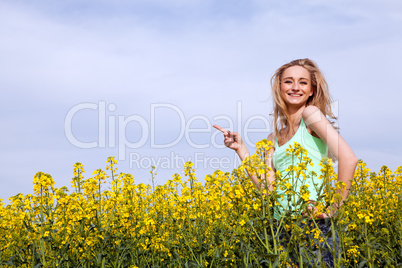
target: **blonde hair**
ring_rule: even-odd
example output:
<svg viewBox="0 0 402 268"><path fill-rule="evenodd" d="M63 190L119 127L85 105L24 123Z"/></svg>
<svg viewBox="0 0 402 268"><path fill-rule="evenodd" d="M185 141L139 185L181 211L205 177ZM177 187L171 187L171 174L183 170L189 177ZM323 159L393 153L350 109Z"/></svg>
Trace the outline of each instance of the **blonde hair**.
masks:
<svg viewBox="0 0 402 268"><path fill-rule="evenodd" d="M280 67L274 74L271 79L272 94L274 103L274 117L273 121L274 131L274 136L278 138L279 145L283 145L284 137L279 132L287 126L290 128L291 134L294 134L293 123L288 121L289 115L287 107L280 94L280 86L282 75L287 68L294 66L300 66L309 71L311 80L311 86L313 93L307 100L306 106L313 105L319 108L320 110L329 120L333 125L336 118L332 112L331 105L332 100L329 94L328 85L323 75L314 61L307 59L300 59L294 60Z"/></svg>

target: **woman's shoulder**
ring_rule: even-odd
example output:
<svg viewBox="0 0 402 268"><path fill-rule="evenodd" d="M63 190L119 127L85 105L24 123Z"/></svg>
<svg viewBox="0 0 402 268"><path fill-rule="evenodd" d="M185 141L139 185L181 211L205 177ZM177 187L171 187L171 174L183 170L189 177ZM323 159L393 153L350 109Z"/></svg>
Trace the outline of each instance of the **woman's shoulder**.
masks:
<svg viewBox="0 0 402 268"><path fill-rule="evenodd" d="M321 113L320 109L316 106L312 105L307 106L303 111L302 114L303 119L305 118L303 117L307 117L312 115L316 113Z"/></svg>
<svg viewBox="0 0 402 268"><path fill-rule="evenodd" d="M274 132L273 132L269 134L267 138L267 140L271 141L273 144L275 141L275 137Z"/></svg>
<svg viewBox="0 0 402 268"><path fill-rule="evenodd" d="M311 105L309 105L303 110L302 115L303 120L307 126L313 123L317 122L322 121L322 118L325 117L318 107Z"/></svg>

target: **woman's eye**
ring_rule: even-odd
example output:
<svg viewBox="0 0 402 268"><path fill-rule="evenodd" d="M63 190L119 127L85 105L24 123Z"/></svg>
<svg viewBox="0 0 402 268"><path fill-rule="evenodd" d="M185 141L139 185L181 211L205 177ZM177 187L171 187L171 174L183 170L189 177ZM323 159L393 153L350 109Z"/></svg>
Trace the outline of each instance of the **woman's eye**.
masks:
<svg viewBox="0 0 402 268"><path fill-rule="evenodd" d="M293 82L289 80L285 80L287 81L284 81L284 83L288 84L292 84Z"/></svg>
<svg viewBox="0 0 402 268"><path fill-rule="evenodd" d="M309 84L306 82L300 82L300 84L305 85Z"/></svg>

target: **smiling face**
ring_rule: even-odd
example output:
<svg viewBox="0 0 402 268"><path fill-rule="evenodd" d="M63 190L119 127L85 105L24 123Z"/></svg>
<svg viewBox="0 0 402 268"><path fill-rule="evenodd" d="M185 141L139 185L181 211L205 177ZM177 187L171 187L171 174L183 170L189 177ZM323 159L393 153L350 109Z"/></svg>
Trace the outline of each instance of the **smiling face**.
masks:
<svg viewBox="0 0 402 268"><path fill-rule="evenodd" d="M281 97L289 109L290 106L297 107L305 106L309 97L313 95L313 91L311 85L311 79L310 72L302 66L293 66L284 70L280 82L280 87Z"/></svg>

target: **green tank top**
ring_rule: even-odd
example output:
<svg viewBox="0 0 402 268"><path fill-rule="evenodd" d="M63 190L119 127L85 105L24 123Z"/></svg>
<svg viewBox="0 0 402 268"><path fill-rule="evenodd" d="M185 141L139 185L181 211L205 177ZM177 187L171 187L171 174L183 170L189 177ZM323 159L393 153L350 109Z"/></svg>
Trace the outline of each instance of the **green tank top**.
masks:
<svg viewBox="0 0 402 268"><path fill-rule="evenodd" d="M298 129L292 138L288 142L281 146L278 146L278 141L276 138L274 147L275 149L272 159L275 170L280 171L283 178L288 173L285 171L292 163L292 156L286 157L286 149L295 142L299 143L308 152L307 156L312 160L313 166L308 165L308 171L306 175L308 175L304 183L293 180L291 178L287 181L292 184L296 183L296 188L299 192L301 185L305 184L309 185L308 189L310 193L309 200L316 200L318 196L316 189L313 184L313 180L317 185L317 189L319 189L323 180L317 179L321 174L321 167L319 164L322 158L328 157L328 146L320 139L311 135L308 131L304 122L302 118ZM283 207L289 209L289 203L286 193L285 195L286 189L282 190L278 188L277 193L285 196L280 202ZM313 171L317 174L312 180L311 173Z"/></svg>

